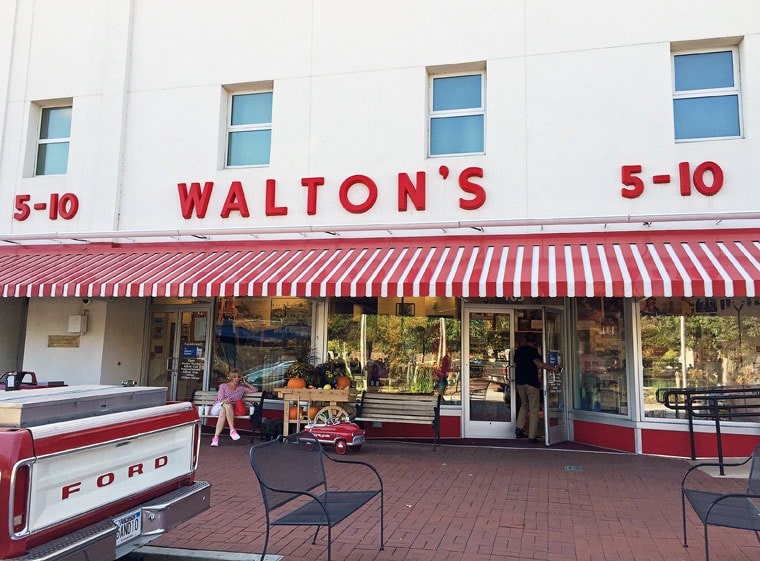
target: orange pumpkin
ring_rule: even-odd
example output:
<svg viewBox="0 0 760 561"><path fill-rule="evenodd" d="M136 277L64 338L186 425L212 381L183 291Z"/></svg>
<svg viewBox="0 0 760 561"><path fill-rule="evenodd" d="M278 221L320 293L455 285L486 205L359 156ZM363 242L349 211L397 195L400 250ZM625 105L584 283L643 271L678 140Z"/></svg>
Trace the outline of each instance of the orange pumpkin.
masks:
<svg viewBox="0 0 760 561"><path fill-rule="evenodd" d="M296 405L292 405L289 409L289 419L292 420L297 420L299 417L301 412L300 407Z"/></svg>
<svg viewBox="0 0 760 561"><path fill-rule="evenodd" d="M319 408L315 406L310 406L308 409L308 417L311 421L312 420L314 419L319 410Z"/></svg>
<svg viewBox="0 0 760 561"><path fill-rule="evenodd" d="M344 375L341 375L336 378L336 385L337 389L344 389L350 387L351 382L350 378Z"/></svg>
<svg viewBox="0 0 760 561"><path fill-rule="evenodd" d="M293 377L288 380L287 384L287 388L292 389L302 389L306 388L306 383L305 379L298 377Z"/></svg>

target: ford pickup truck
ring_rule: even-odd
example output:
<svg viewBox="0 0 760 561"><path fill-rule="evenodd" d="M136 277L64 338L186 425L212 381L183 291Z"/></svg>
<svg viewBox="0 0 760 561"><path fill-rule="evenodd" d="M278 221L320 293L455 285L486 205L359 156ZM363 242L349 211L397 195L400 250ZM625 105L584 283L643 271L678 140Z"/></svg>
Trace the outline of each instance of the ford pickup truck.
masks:
<svg viewBox="0 0 760 561"><path fill-rule="evenodd" d="M197 411L189 402L166 403L164 388L106 386L93 385L0 391L0 559L23 561L106 561L116 559L147 543L210 506L210 483L195 480L199 452L200 428Z"/></svg>

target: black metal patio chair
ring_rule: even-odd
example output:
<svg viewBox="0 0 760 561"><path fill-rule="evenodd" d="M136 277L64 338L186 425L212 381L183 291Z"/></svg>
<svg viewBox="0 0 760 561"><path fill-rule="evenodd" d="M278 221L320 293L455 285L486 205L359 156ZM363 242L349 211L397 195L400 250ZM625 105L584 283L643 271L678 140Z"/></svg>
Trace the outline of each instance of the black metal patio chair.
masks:
<svg viewBox="0 0 760 561"><path fill-rule="evenodd" d="M688 501L703 523L704 531L705 561L709 561L709 550L708 525L753 530L760 543L760 444L747 459L738 463L700 463L691 467L683 477L681 487L684 543L684 547L688 547L686 532L686 501ZM722 493L705 490L699 490L687 487L687 479L692 472L701 467L736 467L743 466L749 463L750 470L747 481L746 493Z"/></svg>
<svg viewBox="0 0 760 561"><path fill-rule="evenodd" d="M266 442L253 446L250 451L250 463L259 482L264 504L266 524L266 537L261 559L263 561L269 543L270 527L276 525L317 526L312 543L315 544L321 526L327 527L327 560L331 561L332 528L378 495L380 500L380 550L384 550L383 517L384 501L382 480L377 470L366 462L333 458L325 453L321 445L311 433L305 431L279 439ZM351 474L357 466L371 470L376 475L377 485L365 490L333 490L326 479L324 463L326 457L328 461L351 466ZM291 511L284 508L294 499L299 499Z"/></svg>

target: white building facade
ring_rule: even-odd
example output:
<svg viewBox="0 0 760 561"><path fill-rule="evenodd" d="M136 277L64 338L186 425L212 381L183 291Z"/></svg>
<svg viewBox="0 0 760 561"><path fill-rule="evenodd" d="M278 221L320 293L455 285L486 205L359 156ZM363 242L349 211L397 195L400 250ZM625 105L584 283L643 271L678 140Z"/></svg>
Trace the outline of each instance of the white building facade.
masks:
<svg viewBox="0 0 760 561"><path fill-rule="evenodd" d="M668 400L668 390L760 385L760 140L760 7L751 0L586 1L434 0L365 4L340 0L275 1L0 0L0 241L0 370L31 370L48 382L165 384L172 399L188 399L194 389L214 387L232 367L275 390L289 364L304 360L350 371L359 390L443 392L443 437L514 439L519 405L511 356L528 331L537 333L545 360L563 365L562 375L547 376L541 426L547 443L568 439L641 453L689 455L688 424ZM744 454L760 439L757 418L735 418L724 423L726 453ZM714 455L714 423L696 422L698 453ZM367 433L425 437L424 427L370 427ZM443 356L450 356L444 387L433 390Z"/></svg>

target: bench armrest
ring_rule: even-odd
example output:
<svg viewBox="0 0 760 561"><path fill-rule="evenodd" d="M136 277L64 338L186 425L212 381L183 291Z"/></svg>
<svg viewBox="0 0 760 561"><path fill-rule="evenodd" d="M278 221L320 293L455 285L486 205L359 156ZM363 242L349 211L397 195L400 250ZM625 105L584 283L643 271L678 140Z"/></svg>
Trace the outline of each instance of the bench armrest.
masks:
<svg viewBox="0 0 760 561"><path fill-rule="evenodd" d="M745 465L752 460L756 461L760 461L754 454L753 454L743 461L719 464L719 462L701 462L690 467L683 476L681 483L681 492L683 492L686 487L686 480L693 471L703 467L716 467L720 468L727 467L737 467Z"/></svg>
<svg viewBox="0 0 760 561"><path fill-rule="evenodd" d="M383 485L381 477L379 473L375 467L368 463L362 461L356 460L339 459L323 452L323 457L333 462L341 464L348 464L359 465L364 466L372 470L377 478L379 485L380 492L383 490Z"/></svg>
<svg viewBox="0 0 760 561"><path fill-rule="evenodd" d="M705 467L737 467L745 465L756 457L753 455L740 462L736 463L723 463L723 464L716 462L702 462L694 465L686 471L683 477L681 484L681 488L684 489L686 481L689 475L694 471L700 468Z"/></svg>

